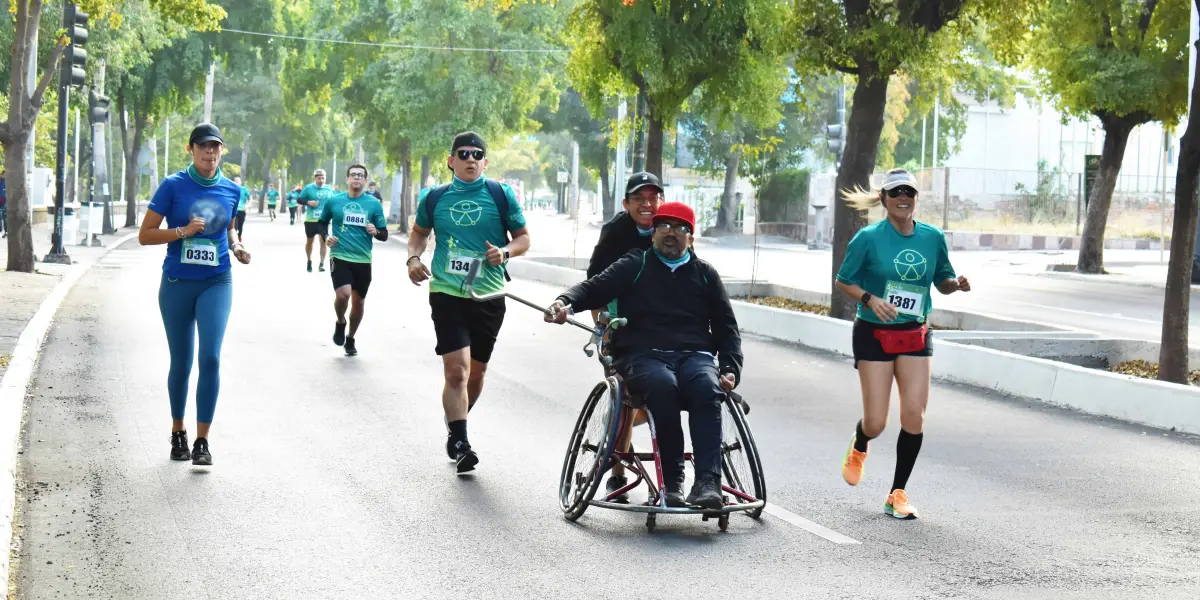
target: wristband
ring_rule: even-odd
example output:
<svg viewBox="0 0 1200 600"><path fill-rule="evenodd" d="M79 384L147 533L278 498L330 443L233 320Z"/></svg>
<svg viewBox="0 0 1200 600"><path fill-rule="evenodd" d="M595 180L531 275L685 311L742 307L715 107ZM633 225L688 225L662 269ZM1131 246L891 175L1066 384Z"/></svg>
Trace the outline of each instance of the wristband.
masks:
<svg viewBox="0 0 1200 600"><path fill-rule="evenodd" d="M179 239L181 239L185 237L181 228L178 227L174 229Z"/></svg>
<svg viewBox="0 0 1200 600"><path fill-rule="evenodd" d="M410 256L406 262L406 267L410 264L413 259L418 259L416 260L420 261L420 256L418 255L413 255L415 256Z"/></svg>
<svg viewBox="0 0 1200 600"><path fill-rule="evenodd" d="M509 249L505 248L504 247L503 252L504 260L506 261L510 259L511 259L511 252Z"/></svg>

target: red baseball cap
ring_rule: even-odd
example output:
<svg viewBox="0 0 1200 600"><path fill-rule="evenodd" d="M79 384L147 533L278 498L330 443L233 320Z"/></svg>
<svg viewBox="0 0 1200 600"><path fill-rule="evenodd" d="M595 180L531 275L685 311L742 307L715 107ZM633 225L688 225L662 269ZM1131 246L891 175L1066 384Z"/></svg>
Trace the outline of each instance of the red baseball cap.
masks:
<svg viewBox="0 0 1200 600"><path fill-rule="evenodd" d="M668 202L661 205L651 221L656 224L662 220L669 219L674 219L684 221L695 231L695 217L693 209L689 206L681 202Z"/></svg>

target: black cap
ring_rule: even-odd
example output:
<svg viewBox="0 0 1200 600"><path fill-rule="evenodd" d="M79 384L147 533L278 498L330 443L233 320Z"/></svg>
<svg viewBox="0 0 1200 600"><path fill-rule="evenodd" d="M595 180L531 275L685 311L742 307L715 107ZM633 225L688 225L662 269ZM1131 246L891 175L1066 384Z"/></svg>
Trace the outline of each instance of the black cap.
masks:
<svg viewBox="0 0 1200 600"><path fill-rule="evenodd" d="M482 137L478 134L472 131L467 131L459 134L454 137L451 149L452 153L461 147L475 147L486 152L486 145Z"/></svg>
<svg viewBox="0 0 1200 600"><path fill-rule="evenodd" d="M643 187L648 186L653 186L657 188L660 193L664 191L663 187L658 177L652 173L646 172L640 172L632 175L627 182L625 190L625 196L628 197Z"/></svg>
<svg viewBox="0 0 1200 600"><path fill-rule="evenodd" d="M192 131L189 138L189 145L194 145L210 141L218 141L224 144L224 140L218 127L210 123L200 123Z"/></svg>

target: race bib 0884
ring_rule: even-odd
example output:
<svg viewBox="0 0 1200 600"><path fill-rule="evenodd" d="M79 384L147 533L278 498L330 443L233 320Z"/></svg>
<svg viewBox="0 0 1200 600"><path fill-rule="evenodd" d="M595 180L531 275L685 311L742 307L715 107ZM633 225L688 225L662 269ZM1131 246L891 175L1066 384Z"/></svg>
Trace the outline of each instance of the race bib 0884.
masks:
<svg viewBox="0 0 1200 600"><path fill-rule="evenodd" d="M343 225L346 226L354 226L365 227L367 224L367 216L365 213L357 212L344 212Z"/></svg>

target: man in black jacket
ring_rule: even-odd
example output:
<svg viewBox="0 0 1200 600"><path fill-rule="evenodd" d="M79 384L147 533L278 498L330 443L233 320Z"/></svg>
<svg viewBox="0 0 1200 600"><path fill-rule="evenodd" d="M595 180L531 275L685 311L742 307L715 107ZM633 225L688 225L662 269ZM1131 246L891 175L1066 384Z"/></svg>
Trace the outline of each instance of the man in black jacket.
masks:
<svg viewBox="0 0 1200 600"><path fill-rule="evenodd" d="M587 276L591 278L601 273L620 258L632 250L647 250L651 248L654 216L663 202L663 187L658 177L648 172L633 173L627 182L623 204L625 209L603 226L587 270ZM610 495L627 486L624 467L618 463L613 468L606 484L606 493ZM629 435L617 441L617 450L628 451L632 435L631 429ZM645 412L637 409L634 416L634 426L646 423ZM618 309L615 301L607 305L607 311L615 317ZM618 503L628 503L628 494L622 494L611 499ZM591 311L593 319L598 321L600 309Z"/></svg>
<svg viewBox="0 0 1200 600"><path fill-rule="evenodd" d="M716 268L694 256L690 250L695 224L693 209L679 202L663 203L654 217L653 248L642 252L630 252L601 273L565 291L550 308L546 320L563 323L571 310L591 310L617 298L623 316L630 321L612 339L614 364L633 396L642 398L654 419L663 468L668 506L692 505L716 510L723 506L720 484L721 404L724 394L737 386L742 367L740 336L733 310ZM688 410L696 473L695 484L685 501L681 490L684 479L684 442L679 411Z"/></svg>
<svg viewBox="0 0 1200 600"><path fill-rule="evenodd" d="M663 201L663 187L658 177L649 172L640 172L632 175L627 182L623 204L625 210L617 214L601 228L600 236L592 254L587 271L587 278L596 276L631 250L636 249L646 250L650 248L653 231L653 218Z"/></svg>

